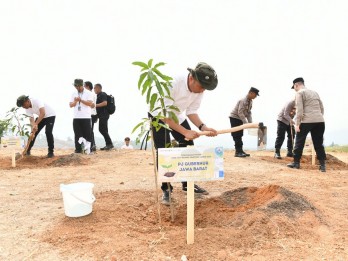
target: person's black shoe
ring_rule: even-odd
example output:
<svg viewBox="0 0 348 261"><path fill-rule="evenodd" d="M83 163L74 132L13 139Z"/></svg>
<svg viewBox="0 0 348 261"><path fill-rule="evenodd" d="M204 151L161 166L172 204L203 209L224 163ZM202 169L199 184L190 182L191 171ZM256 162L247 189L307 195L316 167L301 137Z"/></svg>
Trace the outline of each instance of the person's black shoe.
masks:
<svg viewBox="0 0 348 261"><path fill-rule="evenodd" d="M47 155L47 158L53 158L54 157L54 153L53 152L49 152Z"/></svg>
<svg viewBox="0 0 348 261"><path fill-rule="evenodd" d="M94 147L91 147L90 151L92 152L96 152L96 146L92 146Z"/></svg>
<svg viewBox="0 0 348 261"><path fill-rule="evenodd" d="M288 151L286 156L289 157L293 157L294 156L292 151Z"/></svg>
<svg viewBox="0 0 348 261"><path fill-rule="evenodd" d="M31 152L29 151L27 151L25 155L27 156L31 156Z"/></svg>
<svg viewBox="0 0 348 261"><path fill-rule="evenodd" d="M210 193L208 192L204 189L195 184L194 187L194 193L197 194L207 195ZM183 187L182 190L186 192L187 192L187 187Z"/></svg>
<svg viewBox="0 0 348 261"><path fill-rule="evenodd" d="M105 150L110 150L114 148L113 144L110 144L105 146Z"/></svg>
<svg viewBox="0 0 348 261"><path fill-rule="evenodd" d="M300 169L300 163L298 162L292 162L294 163L287 164L287 167L291 168Z"/></svg>
<svg viewBox="0 0 348 261"><path fill-rule="evenodd" d="M82 150L75 150L74 153L82 153Z"/></svg>
<svg viewBox="0 0 348 261"><path fill-rule="evenodd" d="M246 154L245 154L241 152L236 152L235 155L235 157L246 157Z"/></svg>
<svg viewBox="0 0 348 261"><path fill-rule="evenodd" d="M114 148L113 144L109 144L109 145L104 146L106 147L100 148L100 150L109 150L113 148Z"/></svg>
<svg viewBox="0 0 348 261"><path fill-rule="evenodd" d="M280 152L275 152L274 158L278 159L282 159L281 154L280 156Z"/></svg>
<svg viewBox="0 0 348 261"><path fill-rule="evenodd" d="M326 166L324 165L320 165L319 168L320 171L322 172L326 172Z"/></svg>
<svg viewBox="0 0 348 261"><path fill-rule="evenodd" d="M326 172L326 169L325 160L320 160L320 164L319 169L321 172Z"/></svg>
<svg viewBox="0 0 348 261"><path fill-rule="evenodd" d="M242 150L242 153L245 154L246 157L249 157L251 155L247 153Z"/></svg>

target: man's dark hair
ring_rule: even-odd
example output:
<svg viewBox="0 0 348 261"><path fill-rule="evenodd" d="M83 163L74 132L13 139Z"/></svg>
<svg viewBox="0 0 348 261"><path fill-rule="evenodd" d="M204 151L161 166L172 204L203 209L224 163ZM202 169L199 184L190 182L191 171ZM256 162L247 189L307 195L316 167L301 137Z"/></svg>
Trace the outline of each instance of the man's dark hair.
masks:
<svg viewBox="0 0 348 261"><path fill-rule="evenodd" d="M93 90L93 86L91 82L90 81L86 81L85 84L86 88L87 86L90 91Z"/></svg>
<svg viewBox="0 0 348 261"><path fill-rule="evenodd" d="M95 86L100 87L102 90L102 85L98 83L96 84L95 85Z"/></svg>

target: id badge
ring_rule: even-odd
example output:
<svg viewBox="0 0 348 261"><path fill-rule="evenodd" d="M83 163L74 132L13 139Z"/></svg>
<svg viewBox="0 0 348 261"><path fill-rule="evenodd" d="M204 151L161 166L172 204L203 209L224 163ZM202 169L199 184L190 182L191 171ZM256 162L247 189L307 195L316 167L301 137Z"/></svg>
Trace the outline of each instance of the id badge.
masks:
<svg viewBox="0 0 348 261"><path fill-rule="evenodd" d="M81 111L81 106L78 106L78 111Z"/></svg>

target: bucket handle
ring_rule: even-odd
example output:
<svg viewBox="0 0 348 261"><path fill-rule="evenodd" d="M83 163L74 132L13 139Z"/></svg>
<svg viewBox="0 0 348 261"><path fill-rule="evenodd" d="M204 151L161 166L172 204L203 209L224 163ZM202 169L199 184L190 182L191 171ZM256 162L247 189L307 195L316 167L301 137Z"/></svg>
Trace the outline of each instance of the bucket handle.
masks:
<svg viewBox="0 0 348 261"><path fill-rule="evenodd" d="M73 193L70 193L71 197L72 196L78 200L86 204L92 205L94 203L96 199L94 195L92 193L91 198L90 200L86 200L79 197Z"/></svg>

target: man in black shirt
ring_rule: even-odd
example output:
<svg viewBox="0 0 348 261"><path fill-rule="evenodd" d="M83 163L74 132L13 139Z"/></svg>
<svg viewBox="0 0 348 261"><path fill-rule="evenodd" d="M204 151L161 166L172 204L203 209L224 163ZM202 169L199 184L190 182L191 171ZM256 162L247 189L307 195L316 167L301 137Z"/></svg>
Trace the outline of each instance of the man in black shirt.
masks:
<svg viewBox="0 0 348 261"><path fill-rule="evenodd" d="M108 124L109 114L107 110L107 94L104 92L102 92L102 85L98 83L99 84L95 84L94 89L94 91L97 95L96 105L97 115L99 119L99 131L105 139L106 145L105 147L101 148L101 150L109 150L113 148L114 148L110 137L108 131Z"/></svg>

